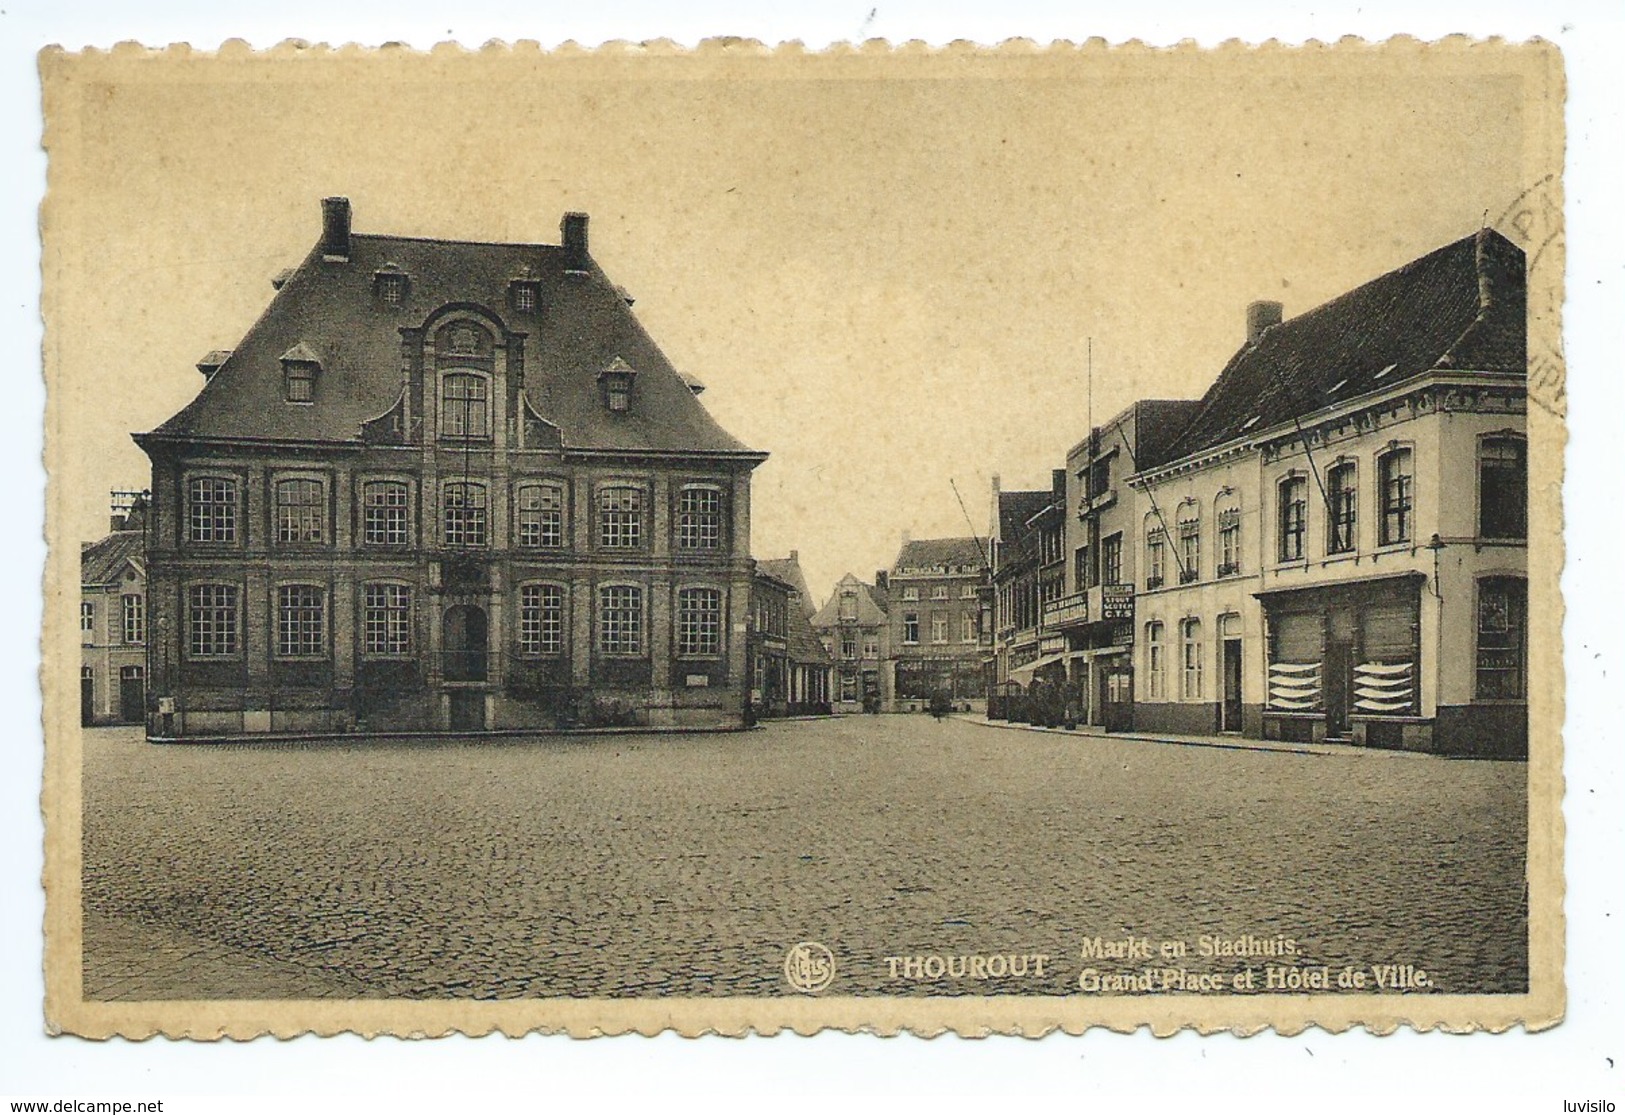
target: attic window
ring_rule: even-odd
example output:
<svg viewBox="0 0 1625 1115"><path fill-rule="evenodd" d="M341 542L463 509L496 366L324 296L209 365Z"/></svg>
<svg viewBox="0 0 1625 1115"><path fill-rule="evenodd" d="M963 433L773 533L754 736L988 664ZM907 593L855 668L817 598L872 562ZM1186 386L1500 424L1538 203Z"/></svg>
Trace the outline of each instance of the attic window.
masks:
<svg viewBox="0 0 1625 1115"><path fill-rule="evenodd" d="M510 281L509 288L510 304L514 310L522 312L533 312L540 306L540 285L537 280L526 278L517 278Z"/></svg>
<svg viewBox="0 0 1625 1115"><path fill-rule="evenodd" d="M286 365L285 374L286 398L289 403L312 403L314 398L315 365L301 363Z"/></svg>
<svg viewBox="0 0 1625 1115"><path fill-rule="evenodd" d="M630 410L632 388L635 371L621 357L616 357L598 376L603 389L605 406L612 412L623 413Z"/></svg>
<svg viewBox="0 0 1625 1115"><path fill-rule="evenodd" d="M283 354L280 360L284 373L286 402L308 404L314 402L314 385L322 367L315 352L302 342Z"/></svg>
<svg viewBox="0 0 1625 1115"><path fill-rule="evenodd" d="M409 286L409 276L395 264L389 262L374 273L374 291L377 298L387 306L399 306L404 303Z"/></svg>

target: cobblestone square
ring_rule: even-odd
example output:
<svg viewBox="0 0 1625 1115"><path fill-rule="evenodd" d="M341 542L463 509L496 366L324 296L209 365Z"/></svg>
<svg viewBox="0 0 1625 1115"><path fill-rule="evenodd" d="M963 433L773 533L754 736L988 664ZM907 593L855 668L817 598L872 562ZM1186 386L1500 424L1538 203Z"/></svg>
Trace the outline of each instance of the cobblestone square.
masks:
<svg viewBox="0 0 1625 1115"><path fill-rule="evenodd" d="M739 734L186 746L147 744L134 729L87 730L84 757L85 996L92 999L787 995L785 953L799 941L822 942L836 959L829 995L1075 993L1086 939L1295 938L1302 965L1415 964L1441 993L1518 992L1527 988L1525 765L1454 761L1383 754L1310 755L1177 746L1074 734L1021 732L923 716L862 717L776 724ZM1046 954L1043 977L906 979L888 957ZM1192 957L1181 964L1229 975L1242 961Z"/></svg>

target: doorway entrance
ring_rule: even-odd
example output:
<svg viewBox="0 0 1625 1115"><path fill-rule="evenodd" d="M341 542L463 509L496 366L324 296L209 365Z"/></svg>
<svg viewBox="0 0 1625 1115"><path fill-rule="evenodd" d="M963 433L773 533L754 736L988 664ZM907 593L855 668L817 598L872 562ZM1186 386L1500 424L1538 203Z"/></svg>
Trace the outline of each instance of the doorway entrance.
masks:
<svg viewBox="0 0 1625 1115"><path fill-rule="evenodd" d="M473 604L459 604L448 608L444 614L442 632L443 676L447 681L486 681L488 669L488 621L483 609Z"/></svg>
<svg viewBox="0 0 1625 1115"><path fill-rule="evenodd" d="M477 690L452 690L449 694L449 728L454 731L481 731L485 729L485 694Z"/></svg>
<svg viewBox="0 0 1625 1115"><path fill-rule="evenodd" d="M89 666L81 668L81 726L87 726L93 724L95 719L94 680L94 670Z"/></svg>
<svg viewBox="0 0 1625 1115"><path fill-rule="evenodd" d="M119 699L120 719L126 723L135 723L145 721L145 699L144 668L140 666L125 666L120 669Z"/></svg>
<svg viewBox="0 0 1625 1115"><path fill-rule="evenodd" d="M1107 732L1131 730L1132 726L1133 694L1132 679L1132 669L1125 665L1100 666L1102 682L1101 724Z"/></svg>
<svg viewBox="0 0 1625 1115"><path fill-rule="evenodd" d="M1221 732L1240 732L1242 728L1242 641L1238 638L1226 638L1222 644L1222 671L1223 697L1221 709Z"/></svg>

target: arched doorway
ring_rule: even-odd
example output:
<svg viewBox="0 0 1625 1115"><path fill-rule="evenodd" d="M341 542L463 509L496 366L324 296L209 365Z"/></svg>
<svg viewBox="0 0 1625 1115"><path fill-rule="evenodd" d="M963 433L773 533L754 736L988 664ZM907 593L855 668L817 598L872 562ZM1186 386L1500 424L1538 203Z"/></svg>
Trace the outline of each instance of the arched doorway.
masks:
<svg viewBox="0 0 1625 1115"><path fill-rule="evenodd" d="M488 624L485 611L476 605L460 604L448 608L444 614L442 631L443 675L447 681L483 681L487 680L488 636Z"/></svg>

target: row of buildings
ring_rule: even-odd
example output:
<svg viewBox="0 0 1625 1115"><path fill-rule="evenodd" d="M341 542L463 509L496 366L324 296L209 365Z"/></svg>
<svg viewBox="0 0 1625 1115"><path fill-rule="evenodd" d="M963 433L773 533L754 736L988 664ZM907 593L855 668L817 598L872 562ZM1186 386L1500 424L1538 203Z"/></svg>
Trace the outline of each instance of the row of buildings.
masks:
<svg viewBox="0 0 1625 1115"><path fill-rule="evenodd" d="M1527 754L1527 503L1525 261L1521 248L1487 228L1403 266L1298 317L1284 320L1279 302L1251 304L1243 344L1200 400L1141 400L1085 434L1042 490L993 492L994 693L1058 692L1078 719L1110 729L1241 735L1291 741L1343 740L1359 745L1480 756Z"/></svg>
<svg viewBox="0 0 1625 1115"><path fill-rule="evenodd" d="M922 711L939 694L961 709L982 708L987 690L986 660L993 644L988 592L991 570L984 538L905 539L891 568L877 571L873 582L865 582L849 573L836 584L828 601L811 621L834 665L833 707L837 711Z"/></svg>
<svg viewBox="0 0 1625 1115"><path fill-rule="evenodd" d="M158 428L134 436L153 468L139 530L122 529L82 553L85 721L144 719L153 737L319 732L514 729L574 722L729 728L763 713L810 710L830 703L830 663L809 625L810 600L795 560L759 563L750 557L751 473L766 458L722 430L699 401L702 384L673 367L631 313L632 300L589 255L587 216L566 214L558 245L465 242L355 233L348 199L324 199L320 237L300 265L275 277L271 302L235 349L210 352L197 366L205 381L195 400Z"/></svg>

